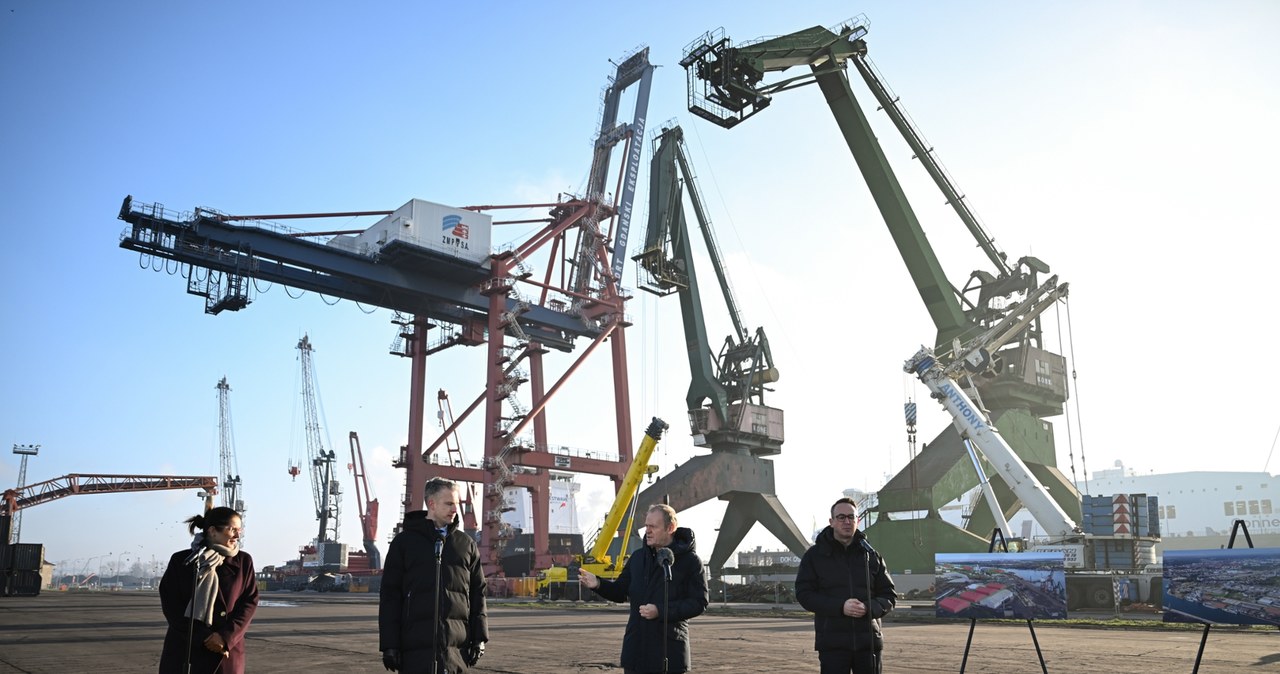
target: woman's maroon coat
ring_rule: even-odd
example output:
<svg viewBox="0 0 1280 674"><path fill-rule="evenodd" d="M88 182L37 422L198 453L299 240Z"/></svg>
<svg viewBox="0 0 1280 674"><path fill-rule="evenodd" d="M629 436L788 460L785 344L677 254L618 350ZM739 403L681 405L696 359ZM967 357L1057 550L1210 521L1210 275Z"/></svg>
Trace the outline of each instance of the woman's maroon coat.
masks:
<svg viewBox="0 0 1280 674"><path fill-rule="evenodd" d="M216 603L212 628L198 620L194 622L194 638L191 646L192 674L243 674L245 665L244 637L258 605L258 590L253 562L249 554L241 551L235 557L227 558L217 569L219 580L219 596ZM184 615L194 587L193 565L185 563L192 553L189 549L173 553L159 587L162 609L168 624L159 666L160 674L183 673L186 659L188 630L191 620ZM220 633L228 648L227 657L211 652L203 647L203 641L214 631Z"/></svg>

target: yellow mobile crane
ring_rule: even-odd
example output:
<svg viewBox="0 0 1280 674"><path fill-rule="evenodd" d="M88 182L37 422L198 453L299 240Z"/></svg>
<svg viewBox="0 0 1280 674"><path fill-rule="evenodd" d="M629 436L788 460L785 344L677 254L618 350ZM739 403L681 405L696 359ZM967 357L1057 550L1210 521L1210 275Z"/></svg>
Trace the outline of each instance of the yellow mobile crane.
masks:
<svg viewBox="0 0 1280 674"><path fill-rule="evenodd" d="M537 588L539 596L555 599L564 598L570 583L577 585L578 569L585 569L604 579L614 579L620 574L625 563L627 552L626 536L632 529L636 499L642 478L652 471L649 465L650 458L668 424L655 416L648 427L631 464L617 492L616 498L596 536L594 543L586 554L576 557L567 567L553 566L538 574ZM624 537L619 546L616 563L608 553L610 547L622 523L624 515L628 516Z"/></svg>

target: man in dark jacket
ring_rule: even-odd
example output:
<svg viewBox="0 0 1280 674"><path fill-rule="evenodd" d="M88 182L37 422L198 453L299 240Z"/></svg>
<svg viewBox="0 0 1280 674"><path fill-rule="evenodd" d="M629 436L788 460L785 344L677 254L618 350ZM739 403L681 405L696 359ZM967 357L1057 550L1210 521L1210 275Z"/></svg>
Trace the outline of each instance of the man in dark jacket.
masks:
<svg viewBox="0 0 1280 674"><path fill-rule="evenodd" d="M814 613L815 647L819 654L821 674L878 674L880 670L880 652L883 647L880 618L893 609L897 602L894 584L881 556L871 548L863 532L857 529L857 510L853 499L841 498L831 508L830 525L820 533L815 543L803 556L796 580L796 597L804 608Z"/></svg>
<svg viewBox="0 0 1280 674"><path fill-rule="evenodd" d="M629 557L617 580L603 580L585 570L579 570L580 583L608 600L616 602L630 601L630 610L621 653L621 663L625 674L677 674L689 671L691 656L687 621L703 613L708 604L708 591L702 563L695 552L694 535L690 529L678 527L675 511L668 505L650 506L645 519L645 547Z"/></svg>
<svg viewBox="0 0 1280 674"><path fill-rule="evenodd" d="M488 639L485 595L486 587L476 543L458 527L458 491L456 483L435 477L425 485L426 510L406 513L404 527L391 543L383 570L379 609L379 645L386 669L411 674L454 674L464 672L478 660Z"/></svg>

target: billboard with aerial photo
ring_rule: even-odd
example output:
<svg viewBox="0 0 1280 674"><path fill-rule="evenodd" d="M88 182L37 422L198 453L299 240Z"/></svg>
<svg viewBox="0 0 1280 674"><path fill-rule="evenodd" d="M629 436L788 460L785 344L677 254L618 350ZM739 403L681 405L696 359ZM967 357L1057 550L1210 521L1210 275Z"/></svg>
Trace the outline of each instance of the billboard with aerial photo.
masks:
<svg viewBox="0 0 1280 674"><path fill-rule="evenodd" d="M1238 548L1201 550L1169 550L1164 552L1164 621L1248 625L1267 625L1280 626L1280 548Z"/></svg>
<svg viewBox="0 0 1280 674"><path fill-rule="evenodd" d="M1067 609L1064 555L1061 551L1042 553L940 553L935 555L935 611L938 618L980 619L1008 618L1023 619L1066 619Z"/></svg>

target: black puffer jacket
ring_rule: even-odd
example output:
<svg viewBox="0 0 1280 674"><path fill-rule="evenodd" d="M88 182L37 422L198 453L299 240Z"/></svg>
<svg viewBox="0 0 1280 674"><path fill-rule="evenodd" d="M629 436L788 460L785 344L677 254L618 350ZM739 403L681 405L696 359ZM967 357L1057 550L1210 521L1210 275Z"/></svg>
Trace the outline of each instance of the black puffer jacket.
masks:
<svg viewBox="0 0 1280 674"><path fill-rule="evenodd" d="M432 622L436 578L435 543L442 538L425 511L414 511L406 514L404 529L392 540L385 562L380 593L379 616L379 650L395 649L401 652L402 673L431 672L435 629ZM467 672L460 650L468 642L488 641L485 595L486 587L476 543L457 527L457 517L447 529L442 550L440 580L443 589L439 605L439 641L445 646L444 661L449 672Z"/></svg>
<svg viewBox="0 0 1280 674"><path fill-rule="evenodd" d="M816 542L803 556L796 580L796 598L804 608L814 613L815 631L815 650L841 649L848 650L868 650L872 645L874 632L874 648L878 651L883 648L880 618L896 606L896 594L893 582L880 555L864 547L865 536L862 531L855 531L853 540L847 548L836 539L832 528L828 526L820 533ZM868 616L856 619L843 614L843 604L850 598L857 598L868 606ZM869 559L872 593L867 589L867 563Z"/></svg>
<svg viewBox="0 0 1280 674"><path fill-rule="evenodd" d="M601 579L595 592L604 598L616 602L629 601L631 609L622 647L621 664L624 669L640 672L662 672L663 638L663 606L664 574L653 547L645 546L628 558L621 574L613 581ZM691 665L688 620L702 614L708 605L708 593L703 564L696 554L693 533L689 528L677 528L669 548L675 553L666 609L668 673L676 674L688 671ZM639 606L654 603L660 613L657 619L651 620L639 616Z"/></svg>

